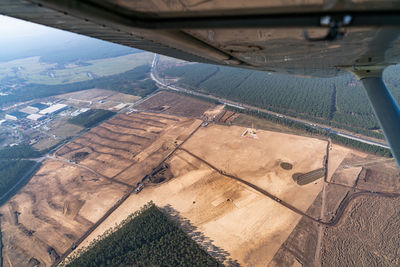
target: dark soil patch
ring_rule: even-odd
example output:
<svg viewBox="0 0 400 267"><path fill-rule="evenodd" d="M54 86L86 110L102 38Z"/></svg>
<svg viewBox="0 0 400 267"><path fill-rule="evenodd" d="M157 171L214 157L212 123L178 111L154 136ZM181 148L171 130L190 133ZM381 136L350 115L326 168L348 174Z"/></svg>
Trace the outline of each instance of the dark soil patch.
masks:
<svg viewBox="0 0 400 267"><path fill-rule="evenodd" d="M72 160L76 162L80 162L84 160L84 159L88 157L89 153L90 152L83 151L81 151L76 153L72 156Z"/></svg>
<svg viewBox="0 0 400 267"><path fill-rule="evenodd" d="M285 170L291 170L293 167L293 165L289 163L285 162L281 162L280 165L280 167L284 169Z"/></svg>

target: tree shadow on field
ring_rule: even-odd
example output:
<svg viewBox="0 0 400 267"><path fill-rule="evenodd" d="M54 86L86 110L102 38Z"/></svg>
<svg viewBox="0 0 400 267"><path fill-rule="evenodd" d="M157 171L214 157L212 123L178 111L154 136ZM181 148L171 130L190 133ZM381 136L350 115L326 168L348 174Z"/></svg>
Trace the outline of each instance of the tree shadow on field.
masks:
<svg viewBox="0 0 400 267"><path fill-rule="evenodd" d="M162 208L162 211L180 227L187 235L209 253L213 257L219 262L224 264L225 266L236 267L241 267L237 260L233 260L230 256L229 252L225 251L224 249L220 248L213 244L214 241L204 235L204 233L200 232L197 227L191 224L190 220L187 219L181 216L179 212L170 205L167 205Z"/></svg>

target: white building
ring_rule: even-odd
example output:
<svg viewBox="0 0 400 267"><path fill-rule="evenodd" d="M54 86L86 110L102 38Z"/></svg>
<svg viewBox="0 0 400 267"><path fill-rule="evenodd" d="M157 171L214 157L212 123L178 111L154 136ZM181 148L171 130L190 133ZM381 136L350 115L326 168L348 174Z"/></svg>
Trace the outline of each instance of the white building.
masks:
<svg viewBox="0 0 400 267"><path fill-rule="evenodd" d="M36 114L32 114L27 117L27 118L34 121L39 121L45 118L45 117L44 115Z"/></svg>
<svg viewBox="0 0 400 267"><path fill-rule="evenodd" d="M54 104L56 105L52 105L49 107L40 111L39 114L46 115L50 114L54 114L62 111L66 109L68 106L64 104Z"/></svg>
<svg viewBox="0 0 400 267"><path fill-rule="evenodd" d="M39 108L30 106L28 106L24 108L19 111L29 114L33 114L39 112Z"/></svg>
<svg viewBox="0 0 400 267"><path fill-rule="evenodd" d="M109 109L112 110L120 110L128 105L129 104L121 103Z"/></svg>
<svg viewBox="0 0 400 267"><path fill-rule="evenodd" d="M29 114L18 111L14 111L14 112L9 113L5 115L5 119L8 120L10 120L17 121L17 120L26 118Z"/></svg>
<svg viewBox="0 0 400 267"><path fill-rule="evenodd" d="M6 120L11 120L16 121L19 119L15 116L10 114L6 114L5 117Z"/></svg>

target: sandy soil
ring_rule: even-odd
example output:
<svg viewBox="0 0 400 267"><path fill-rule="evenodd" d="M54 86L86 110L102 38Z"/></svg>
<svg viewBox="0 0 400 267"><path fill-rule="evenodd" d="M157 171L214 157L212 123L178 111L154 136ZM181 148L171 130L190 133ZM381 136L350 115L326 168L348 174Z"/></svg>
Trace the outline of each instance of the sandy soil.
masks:
<svg viewBox="0 0 400 267"><path fill-rule="evenodd" d="M332 178L332 182L340 184L347 185L352 187L356 185L355 184L360 173L362 169L362 167L352 167L348 168L344 168L336 171L333 177Z"/></svg>
<svg viewBox="0 0 400 267"><path fill-rule="evenodd" d="M215 119L220 113L224 111L224 109L225 105L219 105L212 108L210 109L205 112L204 111L204 116L205 116L207 120L211 121Z"/></svg>
<svg viewBox="0 0 400 267"><path fill-rule="evenodd" d="M140 170L144 170L139 178L133 173L124 174L125 171L148 157L153 156L156 164L175 147L174 142L184 139L201 122L196 120L162 114L141 113L121 114L93 129L87 133L69 143L57 151L56 155L65 159L72 160L75 154L79 152L89 152L89 156L79 163L80 164L94 170L102 175L119 180L129 180L133 177L133 181L128 181L132 184L136 184L150 169L156 166L150 163L148 159L141 168L134 168Z"/></svg>
<svg viewBox="0 0 400 267"><path fill-rule="evenodd" d="M373 196L362 196L353 201L349 208L349 211L341 224L337 227L325 229L324 240L322 251L322 266L399 266L400 262L398 254L400 241L398 231L400 224L400 218L398 215L400 211L400 198L391 199Z"/></svg>
<svg viewBox="0 0 400 267"><path fill-rule="evenodd" d="M328 168L327 181L331 181L332 176L336 170L343 160L348 154L352 150L348 148L334 144L331 143L331 146L329 152Z"/></svg>
<svg viewBox="0 0 400 267"><path fill-rule="evenodd" d="M304 266L398 266L399 262L397 257L399 240L397 231L398 223L397 209L400 199L395 197L380 197L373 193L367 193L352 200L345 210L338 225L333 227L322 226L303 218L275 255L269 266L291 266L298 261ZM342 201L358 191L350 187L376 192L400 192L400 175L393 159L384 158L365 154L350 150L342 160L332 177L333 184L325 184L325 191L321 192L307 211L311 216L317 217L321 216L322 220L328 221L337 215L338 207ZM332 149L331 153L336 150Z"/></svg>
<svg viewBox="0 0 400 267"><path fill-rule="evenodd" d="M304 186L299 186L292 178L292 174L299 172L305 173L323 167L323 160L326 153L326 141L299 136L285 134L261 130L257 130L257 135L258 139L241 137L246 128L234 126L229 127L217 125L213 125L208 127L200 129L183 147L200 157L206 160L218 168L228 173L231 173L264 189L301 210L306 211L322 188L322 179ZM280 162L287 162L293 165L293 170L285 170L280 167Z"/></svg>
<svg viewBox="0 0 400 267"><path fill-rule="evenodd" d="M0 208L2 216L1 225L3 236L4 250L5 266L10 266L7 262L11 262L13 266L26 266L29 260L33 257L40 261L43 266L48 266L54 261L48 253L52 247L59 255L63 252L95 222L127 191L127 187L106 181L90 172L80 168L54 160L48 160L26 186L17 193L13 198ZM17 225L15 212L19 212Z"/></svg>
<svg viewBox="0 0 400 267"><path fill-rule="evenodd" d="M48 266L54 262L57 256L62 254L112 207L127 192L148 173L152 171L161 161L166 156L192 132L200 125L201 121L189 118L178 117L162 114L142 113L121 114L89 131L61 148L47 160L39 171L24 188L0 209L3 215L1 224L3 236L5 258L15 266L25 266L33 257L43 265ZM75 155L80 152L89 152L75 163ZM16 223L15 212L19 212L17 225Z"/></svg>
<svg viewBox="0 0 400 267"><path fill-rule="evenodd" d="M221 251L219 259L227 261L231 259L245 266L265 266L271 261L278 250L288 237L301 218L299 215L248 187L220 174L183 150L178 150L169 161L170 167L174 176L172 180L156 186L147 187L137 195L132 195L114 212L82 243L80 247L86 246L94 239L151 200L161 207L167 207L179 213L182 218L186 219ZM260 186L295 206L306 211L321 190L322 179L305 186L298 186L290 176L295 172L306 172L322 167L327 143L317 139L264 131L257 131L258 139L240 137L245 128L213 125L201 128L182 146L207 161L227 172L231 172L240 177ZM294 167L289 171L280 168L280 162L290 162ZM211 245L201 244L210 250ZM305 220L304 224L310 224L310 220ZM337 158L346 154L341 154Z"/></svg>
<svg viewBox="0 0 400 267"><path fill-rule="evenodd" d="M321 238L321 230L316 222L312 222L245 185L222 175L183 150L174 150L203 122L192 117L200 118L207 108L214 107L197 100L169 93L161 94L140 104L141 110L153 110L154 113L145 112L121 114L95 128L59 149L54 158L46 161L40 170L24 188L8 202L0 208L4 247L3 251L5 266L25 266L33 257L47 267L55 260L54 252L61 254L65 251L133 186L153 170L171 152L176 151L167 161L174 178L156 185L148 185L138 194L133 194L87 237L80 247L87 245L96 237L137 210L151 200L168 212L179 215L178 221L188 219L193 227L204 237L200 242L213 256L226 263L236 261L243 266L279 266L312 266L321 245L321 261L330 266L337 266L340 253L329 242L333 235L340 244L347 244L346 237L339 237L341 231L347 236L351 236L344 227L338 233L330 230ZM296 185L291 176L297 172L308 172L322 167L328 142L317 139L268 131L256 130L256 138L240 136L247 128L234 126L209 125L198 130L182 147L227 173L233 174L264 189L301 210L317 218L323 213L324 219L332 218L339 204L349 191L346 187L335 185L325 185L325 192L321 193L322 179L304 186ZM400 190L399 174L392 160L369 156L333 144L329 158L328 177L341 184L371 189L376 188L388 191ZM394 234L387 230L390 224L382 224L376 215L377 229ZM76 97L101 97L101 92L92 91ZM78 152L89 152L76 163L70 162ZM292 170L284 170L280 165L283 161L293 165ZM188 114L192 118L176 116L176 114ZM349 251L356 251L355 244ZM378 204L370 206L375 209Z"/></svg>
<svg viewBox="0 0 400 267"><path fill-rule="evenodd" d="M176 146L183 142L201 123L203 121L190 119L186 119L175 123L173 127L167 128L160 137L149 146L142 151L135 155L133 164L118 174L114 179L134 185L142 179L146 175L150 173L166 156L174 150Z"/></svg>
<svg viewBox="0 0 400 267"><path fill-rule="evenodd" d="M160 207L169 206L183 217L189 219L192 224L209 239L213 240L213 245L225 252L224 258L236 260L244 266L264 266L270 261L280 245L287 237L300 219L300 216L287 209L270 199L249 188L221 175L181 150L169 162L175 178L161 185L146 188L140 193L130 197L101 225L81 245L87 245L94 238L125 218L129 214L135 211L152 199Z"/></svg>
<svg viewBox="0 0 400 267"><path fill-rule="evenodd" d="M214 104L194 98L170 92L163 91L159 93L139 104L134 107L138 109L151 112L161 112L164 114L168 114L180 116L191 117L199 118L203 116L204 112L211 108L215 106Z"/></svg>

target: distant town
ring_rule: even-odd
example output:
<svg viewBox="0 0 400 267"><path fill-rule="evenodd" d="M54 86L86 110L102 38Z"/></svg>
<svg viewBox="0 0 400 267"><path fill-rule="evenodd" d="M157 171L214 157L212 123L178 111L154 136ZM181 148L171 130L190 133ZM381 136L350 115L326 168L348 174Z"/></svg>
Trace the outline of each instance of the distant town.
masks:
<svg viewBox="0 0 400 267"><path fill-rule="evenodd" d="M81 131L81 127L68 123L68 120L92 109L97 108L114 111L118 111L124 108L131 103L125 103L120 100L107 101L104 97L93 101L89 99L83 99L65 98L58 96L56 97L51 97L41 100L18 103L12 106L2 108L3 115L0 119L0 130L1 134L0 143L0 147L13 146L23 143L31 145L39 150L46 149Z"/></svg>

